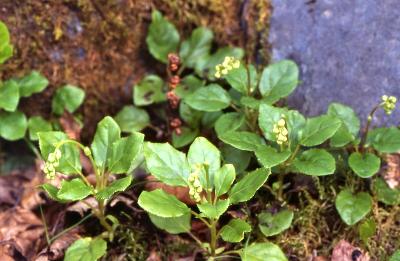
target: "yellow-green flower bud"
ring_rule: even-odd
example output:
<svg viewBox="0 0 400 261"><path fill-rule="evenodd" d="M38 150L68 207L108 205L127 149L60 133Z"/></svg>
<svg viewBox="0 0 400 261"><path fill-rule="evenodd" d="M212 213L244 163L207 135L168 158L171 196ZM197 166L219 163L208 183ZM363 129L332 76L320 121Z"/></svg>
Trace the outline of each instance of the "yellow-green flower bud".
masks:
<svg viewBox="0 0 400 261"><path fill-rule="evenodd" d="M381 106L385 111L389 116L392 113L396 106L397 98L395 96L391 96L383 95L382 97L382 101Z"/></svg>
<svg viewBox="0 0 400 261"><path fill-rule="evenodd" d="M83 149L85 155L87 156L91 156L92 152L91 154L91 151L89 147L84 147L84 151Z"/></svg>

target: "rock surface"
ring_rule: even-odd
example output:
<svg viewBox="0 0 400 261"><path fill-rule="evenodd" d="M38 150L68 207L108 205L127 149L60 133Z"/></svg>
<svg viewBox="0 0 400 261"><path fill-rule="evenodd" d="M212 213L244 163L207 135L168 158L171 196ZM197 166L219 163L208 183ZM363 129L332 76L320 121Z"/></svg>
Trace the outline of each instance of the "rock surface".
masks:
<svg viewBox="0 0 400 261"><path fill-rule="evenodd" d="M298 109L307 115L311 116L326 112L329 102L338 102L352 106L364 122L371 108L378 102L383 94L394 95L400 98L400 0L357 0L347 1L325 0L272 0L274 10L271 18L270 41L272 48L272 60L278 60L288 58L297 62L301 69L301 77L302 83L289 99L289 105ZM400 105L389 118L381 110L374 121L375 125L400 124Z"/></svg>

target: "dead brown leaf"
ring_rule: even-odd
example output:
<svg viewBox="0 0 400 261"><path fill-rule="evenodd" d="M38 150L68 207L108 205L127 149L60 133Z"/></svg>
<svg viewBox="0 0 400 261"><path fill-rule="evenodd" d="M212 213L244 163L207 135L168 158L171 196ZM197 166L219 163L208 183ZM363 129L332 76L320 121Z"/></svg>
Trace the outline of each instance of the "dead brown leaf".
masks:
<svg viewBox="0 0 400 261"><path fill-rule="evenodd" d="M80 137L82 129L82 124L77 121L72 114L67 111L64 111L63 115L60 117L59 121L62 128L69 138L75 140L80 140Z"/></svg>
<svg viewBox="0 0 400 261"><path fill-rule="evenodd" d="M355 247L345 240L340 240L336 245L333 251L331 261L369 261L370 259L368 253L363 253L360 248Z"/></svg>
<svg viewBox="0 0 400 261"><path fill-rule="evenodd" d="M94 207L92 208L96 208L98 207L98 203L96 199L94 197L90 197L85 199L84 200L78 201L67 208L67 211L71 212L75 212L79 213L79 215L83 217L85 213L86 212L90 210L91 208L90 206Z"/></svg>
<svg viewBox="0 0 400 261"><path fill-rule="evenodd" d="M393 189L399 187L400 183L400 153L396 153L398 154L390 154L386 156L387 166L386 170L383 173L383 177L389 187Z"/></svg>
<svg viewBox="0 0 400 261"><path fill-rule="evenodd" d="M170 186L157 181L155 177L153 176L148 176L147 179L149 181L146 185L146 190L151 191L157 189L161 189L170 194L175 196L181 201L187 204L192 206L196 204L190 197L188 193L189 193L189 189L186 187Z"/></svg>
<svg viewBox="0 0 400 261"><path fill-rule="evenodd" d="M11 241L15 243L15 247L20 250L21 254L28 259L37 253L41 237L44 231L42 223L39 218L30 211L19 207L14 207L16 208L11 208L1 213L0 214L0 241Z"/></svg>
<svg viewBox="0 0 400 261"><path fill-rule="evenodd" d="M160 261L162 260L158 252L154 249L152 250L151 250L150 254L146 260L147 261Z"/></svg>

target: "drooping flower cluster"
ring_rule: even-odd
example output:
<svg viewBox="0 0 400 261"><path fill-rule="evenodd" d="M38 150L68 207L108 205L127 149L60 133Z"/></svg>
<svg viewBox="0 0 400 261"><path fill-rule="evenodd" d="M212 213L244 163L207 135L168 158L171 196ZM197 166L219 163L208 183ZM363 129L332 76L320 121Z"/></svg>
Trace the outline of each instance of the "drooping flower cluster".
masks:
<svg viewBox="0 0 400 261"><path fill-rule="evenodd" d="M390 115L392 113L396 106L397 98L395 96L391 96L383 95L382 97L382 101L381 105L384 110L385 110L386 114Z"/></svg>
<svg viewBox="0 0 400 261"><path fill-rule="evenodd" d="M226 75L228 74L230 70L241 67L240 66L240 61L237 59L233 57L228 56L227 58L226 56L223 62L223 63L216 65L215 70L216 68L215 76L216 78L220 78L224 75Z"/></svg>
<svg viewBox="0 0 400 261"><path fill-rule="evenodd" d="M273 126L273 133L274 133L276 138L277 144L282 145L287 144L288 142L288 131L286 127L286 123L285 119L282 114L282 118Z"/></svg>
<svg viewBox="0 0 400 261"><path fill-rule="evenodd" d="M45 163L43 170L47 177L47 178L51 179L55 178L56 171L55 170L59 165L59 161L60 161L62 154L61 155L61 150L57 148L54 152L49 154L48 157L47 161Z"/></svg>
<svg viewBox="0 0 400 261"><path fill-rule="evenodd" d="M200 195L203 190L201 183L199 179L198 171L195 171L189 175L188 182L189 180L189 194L192 199L196 202L200 202L201 200L201 195Z"/></svg>

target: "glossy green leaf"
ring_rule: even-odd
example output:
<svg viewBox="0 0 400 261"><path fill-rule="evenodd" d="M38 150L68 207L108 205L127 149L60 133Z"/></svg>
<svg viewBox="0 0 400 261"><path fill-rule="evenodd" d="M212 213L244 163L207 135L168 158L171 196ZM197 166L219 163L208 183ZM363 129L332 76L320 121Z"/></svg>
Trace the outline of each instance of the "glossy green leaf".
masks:
<svg viewBox="0 0 400 261"><path fill-rule="evenodd" d="M223 240L227 242L232 242L236 243L242 241L244 238L244 234L250 232L251 232L251 226L246 222L240 219L231 219L229 223L222 227L220 231L220 234Z"/></svg>
<svg viewBox="0 0 400 261"><path fill-rule="evenodd" d="M376 231L376 224L374 220L372 219L368 219L361 224L360 225L358 229L359 235L361 240L366 244L368 243L368 239L375 235Z"/></svg>
<svg viewBox="0 0 400 261"><path fill-rule="evenodd" d="M143 145L144 135L140 133L133 133L127 137L121 138L114 142L111 146L111 152L107 158L107 167L108 171L114 174L118 174L129 173L132 171L137 158L139 157L142 151Z"/></svg>
<svg viewBox="0 0 400 261"><path fill-rule="evenodd" d="M373 191L377 198L377 200L387 205L399 205L400 203L400 189L398 188L390 188L385 181L382 178L378 178L374 180L373 185Z"/></svg>
<svg viewBox="0 0 400 261"><path fill-rule="evenodd" d="M289 228L292 222L294 214L292 210L285 209L273 214L269 212L265 212L258 215L259 225L259 227L261 231L264 235L268 237L277 235Z"/></svg>
<svg viewBox="0 0 400 261"><path fill-rule="evenodd" d="M193 75L189 75L187 76L186 76L182 79L180 84L176 87L175 92L180 98L184 99L198 89L204 86L204 84L202 80Z"/></svg>
<svg viewBox="0 0 400 261"><path fill-rule="evenodd" d="M232 88L233 88L239 92L246 95L254 91L256 87L257 83L257 72L254 66L250 64L247 71L246 67L242 64L239 68L231 70L225 77L225 78L228 82ZM250 82L250 87L249 85Z"/></svg>
<svg viewBox="0 0 400 261"><path fill-rule="evenodd" d="M255 151L257 150L259 146L263 145L264 142L262 138L258 135L254 133L246 131L229 131L224 134L220 135L219 138L221 140L225 143L230 145L238 149L248 151Z"/></svg>
<svg viewBox="0 0 400 261"><path fill-rule="evenodd" d="M350 156L348 162L351 169L359 176L363 178L368 178L372 176L378 172L380 168L380 164L381 164L380 158L371 153L368 153L362 154L358 152L353 152Z"/></svg>
<svg viewBox="0 0 400 261"><path fill-rule="evenodd" d="M337 209L342 220L348 225L353 225L362 219L371 211L372 205L372 198L368 193L362 192L354 195L350 191L346 189L341 191L337 196L335 202L336 209Z"/></svg>
<svg viewBox="0 0 400 261"><path fill-rule="evenodd" d="M234 204L247 201L251 199L257 191L265 182L269 176L271 172L269 169L260 168L245 175L240 181L235 184L229 192L230 204Z"/></svg>
<svg viewBox="0 0 400 261"><path fill-rule="evenodd" d="M187 182L190 171L190 169L184 153L180 152L167 143L146 143L144 147L144 154L146 161L146 165L149 171L158 179L164 183L174 186L186 186L189 184Z"/></svg>
<svg viewBox="0 0 400 261"><path fill-rule="evenodd" d="M229 94L218 84L211 84L205 87L197 89L194 93L191 94L186 97L185 102L191 107L198 110L203 111L210 111L208 112L216 111L224 109L228 107L231 101Z"/></svg>
<svg viewBox="0 0 400 261"><path fill-rule="evenodd" d="M314 146L322 144L325 141L333 136L342 124L341 120L334 116L328 115L324 115L316 117L307 119L305 127L301 137L300 143L305 146Z"/></svg>
<svg viewBox="0 0 400 261"><path fill-rule="evenodd" d="M168 218L173 217L179 217L187 214L191 211L185 204L180 201L174 196L165 192L161 189L157 189L150 192L144 191L140 195L138 201L139 206L149 213L160 217L164 217Z"/></svg>
<svg viewBox="0 0 400 261"><path fill-rule="evenodd" d="M273 127L282 117L282 115L286 115L287 111L286 109L274 107L270 105L265 104L261 104L259 108L259 117L258 119L259 125L266 139L271 141L276 142L276 138L274 133L273 132ZM290 131L290 128L288 128L288 131Z"/></svg>
<svg viewBox="0 0 400 261"><path fill-rule="evenodd" d="M91 145L91 149L93 153L93 157L96 165L100 168L102 172L105 170L106 164L111 155L114 142L118 141L120 138L120 130L118 125L111 117L107 116L98 123L95 135L93 141Z"/></svg>
<svg viewBox="0 0 400 261"><path fill-rule="evenodd" d="M352 108L338 103L333 103L329 105L328 111L328 115L335 116L341 120L343 124L336 133L332 136L331 141L331 146L335 147L339 147L343 146L352 141L357 137L360 127L360 121L356 114Z"/></svg>
<svg viewBox="0 0 400 261"><path fill-rule="evenodd" d="M214 178L215 196L218 197L228 192L236 177L235 169L233 165L231 164L225 164L215 173Z"/></svg>
<svg viewBox="0 0 400 261"><path fill-rule="evenodd" d="M146 38L146 42L149 50L152 55L158 60L164 63L167 63L167 57L169 53L176 52L178 47L179 41L180 39L179 34L174 25L164 18L160 12L155 9L152 13L152 21L150 25L148 30L148 34Z"/></svg>
<svg viewBox="0 0 400 261"><path fill-rule="evenodd" d="M188 213L178 217L173 217L169 218L161 217L151 214L149 214L149 216L153 224L159 228L165 230L169 233L174 234L189 232L191 228L191 213Z"/></svg>
<svg viewBox="0 0 400 261"><path fill-rule="evenodd" d="M227 144L223 144L221 148L221 152L223 160L224 163L229 164L233 164L237 174L241 173L245 171L249 165L251 159L253 155L251 152L240 150Z"/></svg>
<svg viewBox="0 0 400 261"><path fill-rule="evenodd" d="M10 36L9 31L7 27L4 23L0 21L0 64L4 63L4 62L12 56L13 52L13 47L10 43Z"/></svg>
<svg viewBox="0 0 400 261"><path fill-rule="evenodd" d="M321 149L310 149L302 153L293 161L293 165L296 171L307 175L316 176L320 176L329 175L334 173L336 168L336 163L334 157L330 153L325 150Z"/></svg>
<svg viewBox="0 0 400 261"><path fill-rule="evenodd" d="M54 114L58 115L62 115L64 112L64 110L68 111L69 113L73 113L80 107L84 100L85 96L85 91L80 88L69 84L57 89L52 100L52 110Z"/></svg>
<svg viewBox="0 0 400 261"><path fill-rule="evenodd" d="M204 129L213 129L217 120L222 116L223 112L221 111L215 111L211 112L204 112L201 119L201 124Z"/></svg>
<svg viewBox="0 0 400 261"><path fill-rule="evenodd" d="M207 202L202 203L197 205L198 208L201 213L202 216L213 219L217 219L222 215L225 213L229 206L229 198L225 200L219 200L214 204Z"/></svg>
<svg viewBox="0 0 400 261"><path fill-rule="evenodd" d="M197 168L196 166L199 164L203 165L204 164L208 164L208 175L203 174L199 177L203 187L206 188L213 188L214 176L216 171L220 169L221 165L221 160L220 151L209 141L203 137L197 137L191 145L188 152L187 157L189 164L194 172ZM207 175L209 180L206 180Z"/></svg>
<svg viewBox="0 0 400 261"><path fill-rule="evenodd" d="M258 160L264 167L269 168L273 167L280 164L284 162L290 157L291 153L289 150L279 151L276 149L267 145L261 145L263 146L259 146L255 152L255 154Z"/></svg>
<svg viewBox="0 0 400 261"><path fill-rule="evenodd" d="M185 146L193 142L194 139L198 136L199 132L199 130L197 129L193 130L189 128L185 127L181 127L181 132L179 135L175 132L173 132L172 137L172 143L175 148L180 148Z"/></svg>
<svg viewBox="0 0 400 261"><path fill-rule="evenodd" d="M57 198L61 199L62 200L75 201L83 199L92 194L92 188L85 184L83 180L79 178L75 178L70 181L64 180L62 180L60 188L57 194Z"/></svg>
<svg viewBox="0 0 400 261"><path fill-rule="evenodd" d="M138 131L140 131L147 127L150 123L150 118L146 110L138 108L132 105L128 105L123 107L114 118L115 120L118 124L122 132L128 133L132 133Z"/></svg>
<svg viewBox="0 0 400 261"><path fill-rule="evenodd" d="M52 200L58 201L62 203L66 202L66 200L61 200L63 199L58 198L57 194L58 194L59 189L53 185L48 183L46 183L40 186L47 194Z"/></svg>
<svg viewBox="0 0 400 261"><path fill-rule="evenodd" d="M21 97L28 97L35 93L37 93L41 92L48 86L49 82L46 77L45 77L37 71L32 71L30 74L18 80L18 83L20 88L19 92Z"/></svg>
<svg viewBox="0 0 400 261"><path fill-rule="evenodd" d="M229 112L231 113L226 113L220 116L216 122L214 127L216 132L219 137L229 131L234 131L238 129L244 124L245 120L245 118L243 114L235 112Z"/></svg>
<svg viewBox="0 0 400 261"><path fill-rule="evenodd" d="M5 139L10 141L14 141L20 139L24 137L28 126L27 119L24 113L23 113L19 111L14 111L16 112L1 112L0 115L0 136Z"/></svg>
<svg viewBox="0 0 400 261"><path fill-rule="evenodd" d="M369 143L377 150L382 153L395 153L399 151L400 151L400 131L398 128L394 127L389 127L391 128L377 128L369 132L368 137L368 143Z"/></svg>
<svg viewBox="0 0 400 261"><path fill-rule="evenodd" d="M8 81L1 83L0 84L0 108L1 108L7 111L11 112L15 111L19 103L19 98L20 100L19 93L19 87L16 81L14 80L8 80Z"/></svg>
<svg viewBox="0 0 400 261"><path fill-rule="evenodd" d="M255 243L249 246L246 246L240 253L242 260L243 261L286 261L288 260L285 255L279 247L280 246L278 246L272 243L269 242L265 243Z"/></svg>
<svg viewBox="0 0 400 261"><path fill-rule="evenodd" d="M70 143L66 143L60 147L62 154L59 165L55 170L64 174L77 174L81 172L81 168L80 155L78 148L74 145ZM36 134L39 138L39 145L41 153L43 159L47 159L49 154L54 152L56 145L60 142L69 139L65 133L56 131L51 131L49 132L40 132Z"/></svg>
<svg viewBox="0 0 400 261"><path fill-rule="evenodd" d="M117 180L116 180L95 194L96 198L105 200L106 199L110 199L115 193L125 191L130 185L132 181L132 175L129 175L125 177Z"/></svg>
<svg viewBox="0 0 400 261"><path fill-rule="evenodd" d="M38 132L45 132L50 131L52 130L52 126L50 122L47 121L40 116L34 116L30 118L29 118L28 122L29 138L32 140L37 140L39 139L37 135Z"/></svg>
<svg viewBox="0 0 400 261"><path fill-rule="evenodd" d="M101 238L97 238L93 239L89 237L85 237L77 240L67 249L65 254L64 261L94 261L99 260L102 256L106 254L107 246L107 242Z"/></svg>
<svg viewBox="0 0 400 261"><path fill-rule="evenodd" d="M192 31L191 37L187 40L183 41L180 48L180 53L179 53L184 65L187 67L194 68L197 62L200 60L206 59L208 56L210 51L213 38L213 33L210 29L203 27L199 27Z"/></svg>
<svg viewBox="0 0 400 261"><path fill-rule="evenodd" d="M148 75L137 84L133 88L133 98L135 106L143 106L164 101L166 100L166 94L163 92L164 84L163 80L159 76L155 75Z"/></svg>
<svg viewBox="0 0 400 261"><path fill-rule="evenodd" d="M265 68L262 73L259 86L260 92L263 97L267 97L272 102L276 101L283 97L285 97L292 93L298 84L299 82L299 70L297 66L293 61L287 60L283 60L276 63L270 65Z"/></svg>

